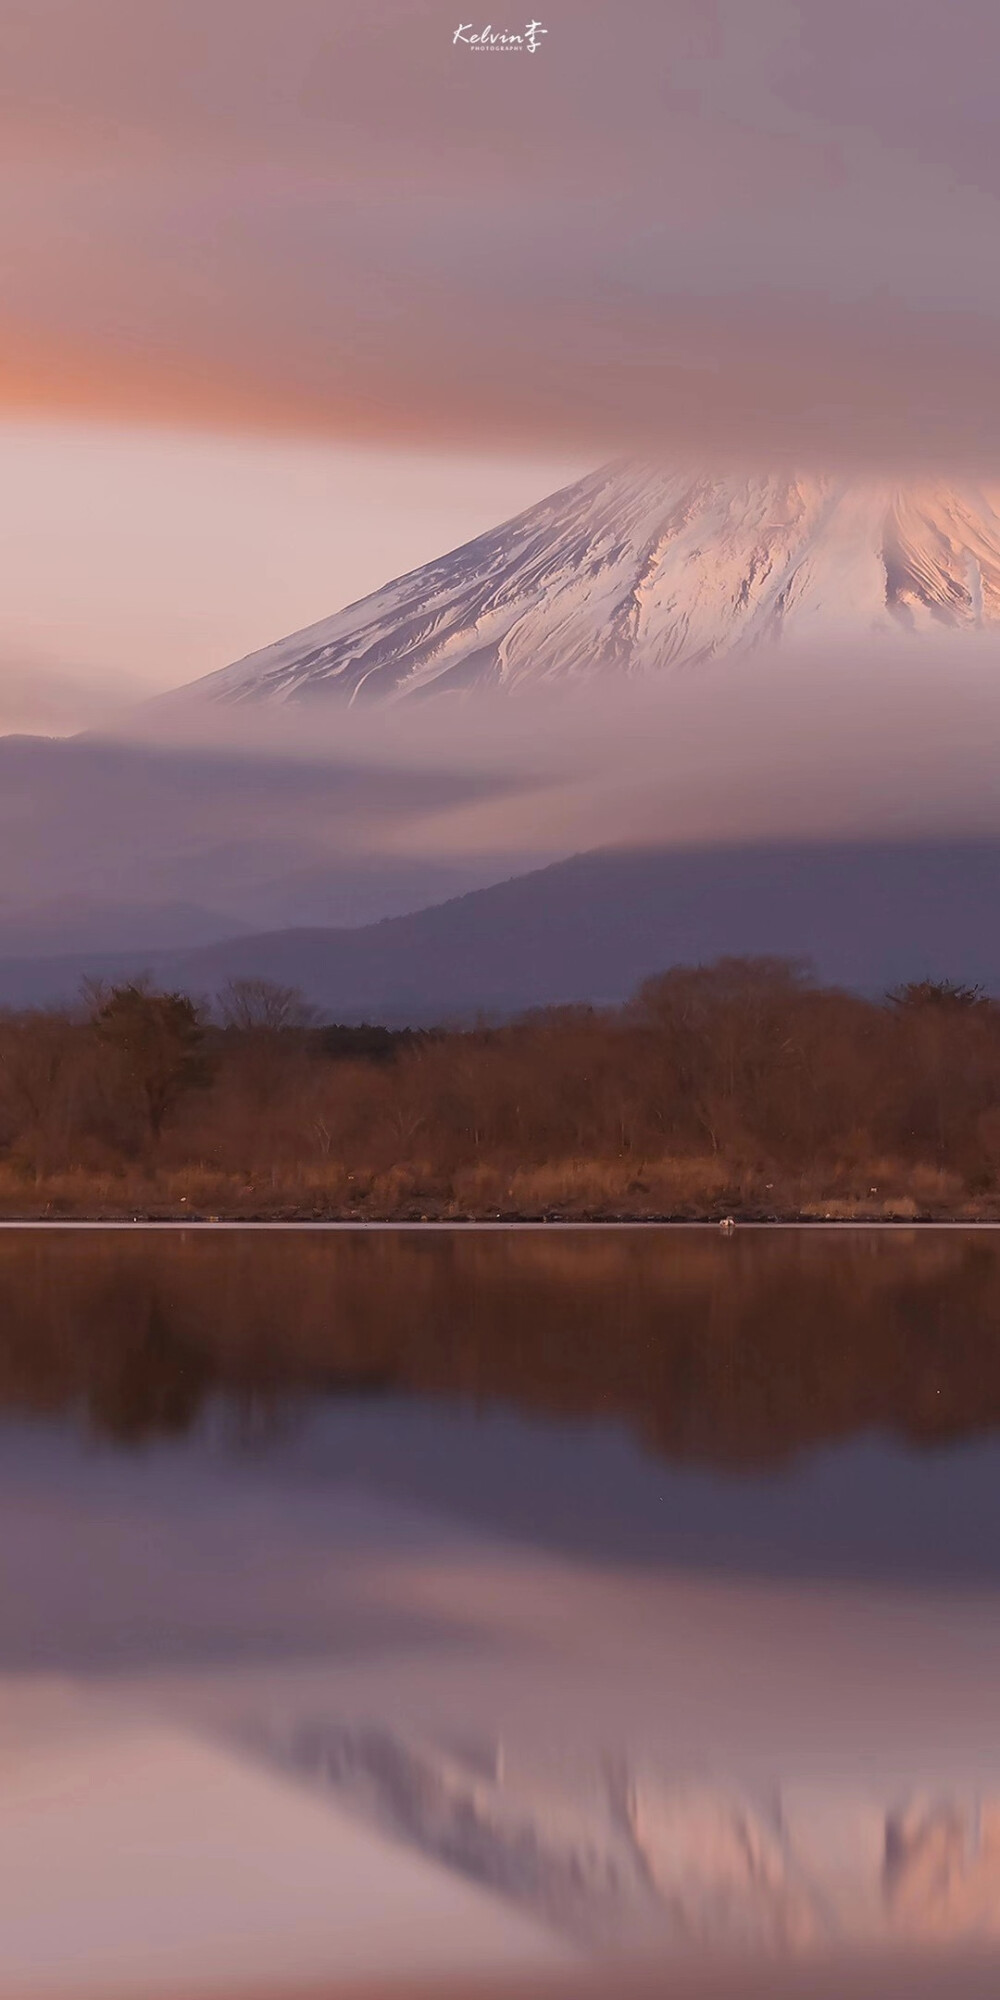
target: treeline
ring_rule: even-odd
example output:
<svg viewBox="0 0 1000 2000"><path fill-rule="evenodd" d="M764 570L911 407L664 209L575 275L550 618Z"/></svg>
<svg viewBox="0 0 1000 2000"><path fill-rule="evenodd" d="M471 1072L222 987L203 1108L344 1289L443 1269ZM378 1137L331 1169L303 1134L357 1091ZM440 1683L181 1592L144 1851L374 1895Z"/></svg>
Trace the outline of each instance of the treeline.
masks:
<svg viewBox="0 0 1000 2000"><path fill-rule="evenodd" d="M321 1025L295 992L263 980L234 981L208 1006L140 982L86 991L78 1009L10 1012L0 1018L0 1205L6 1213L293 1214L343 1215L1000 1214L1000 1006L975 988L929 980L901 988L877 1002L818 985L801 965L777 959L742 959L671 971L647 981L623 1008L551 1008L499 1027L423 1032Z"/></svg>

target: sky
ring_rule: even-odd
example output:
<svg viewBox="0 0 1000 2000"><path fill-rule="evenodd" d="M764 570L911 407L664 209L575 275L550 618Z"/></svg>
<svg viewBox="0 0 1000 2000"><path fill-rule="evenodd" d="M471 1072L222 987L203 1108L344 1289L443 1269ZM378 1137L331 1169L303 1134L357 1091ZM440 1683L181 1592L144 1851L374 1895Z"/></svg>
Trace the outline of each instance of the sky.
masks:
<svg viewBox="0 0 1000 2000"><path fill-rule="evenodd" d="M1000 165L993 100L1000 34L992 0L553 0L537 52L495 53L453 39L463 13L438 0L0 0L0 731L60 736L110 723L142 733L132 701L183 684L317 620L497 523L622 452L700 467L963 478L1000 490ZM992 661L941 646L912 668L860 658L755 663L752 689L725 669L640 702L479 723L408 716L407 737L306 744L318 762L295 798L282 759L303 757L268 710L266 740L240 743L229 765L178 747L155 769L141 748L114 769L5 747L0 917L42 899L194 900L242 922L359 921L600 841L994 830Z"/></svg>
<svg viewBox="0 0 1000 2000"><path fill-rule="evenodd" d="M120 703L183 684L325 615L516 513L585 468L562 453L505 456L391 447L387 443L229 433L179 424L129 423L121 415L0 412L0 574L0 728L51 730L81 727L115 715Z"/></svg>
<svg viewBox="0 0 1000 2000"><path fill-rule="evenodd" d="M0 103L6 183L0 219L6 281L0 353L10 400L161 410L172 416L436 442L451 434L485 443L652 434L709 448L991 453L998 437L982 391L995 381L999 167L989 95L1000 52L1000 18L985 0L747 0L557 0L538 53L501 57L454 45L451 0L33 0L6 0L0 14ZM923 395L923 437L912 437L915 393Z"/></svg>
<svg viewBox="0 0 1000 2000"><path fill-rule="evenodd" d="M452 41L459 14L437 0L0 0L0 440L5 461L0 666L9 715L72 713L80 694L177 684L315 618L488 525L619 449L721 461L936 467L995 475L1000 459L1000 167L992 95L1000 54L1000 13L984 0L602 0L555 0L537 53L491 54Z"/></svg>

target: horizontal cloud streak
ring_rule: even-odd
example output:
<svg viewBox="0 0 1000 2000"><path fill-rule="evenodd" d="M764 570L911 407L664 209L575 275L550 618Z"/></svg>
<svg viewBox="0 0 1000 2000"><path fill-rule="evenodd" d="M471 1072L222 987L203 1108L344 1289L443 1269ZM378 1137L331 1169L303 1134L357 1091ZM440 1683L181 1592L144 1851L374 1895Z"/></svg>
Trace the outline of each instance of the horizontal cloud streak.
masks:
<svg viewBox="0 0 1000 2000"><path fill-rule="evenodd" d="M413 702L391 709L345 710L341 705L177 712L152 705L131 719L128 737L0 743L4 848L0 901L19 904L74 892L133 901L196 900L251 926L360 920L441 897L573 851L616 843L675 846L777 840L977 838L1000 836L995 746L1000 737L1000 682L987 644L969 640L751 656L635 686L623 679L586 692Z"/></svg>
<svg viewBox="0 0 1000 2000"><path fill-rule="evenodd" d="M390 846L404 838L409 851L560 852L613 842L684 844L723 840L962 837L1000 834L1000 795L996 775L996 745L1000 738L1000 687L994 643L970 636L956 642L933 639L757 653L637 685L622 681L559 697L500 697L452 706L430 702L357 724L356 755L369 730L382 755L507 775L509 783L386 831Z"/></svg>
<svg viewBox="0 0 1000 2000"><path fill-rule="evenodd" d="M946 37L933 0L890 0L863 15L816 0L629 0L612 10L591 0L555 10L538 57L478 59L451 44L452 18L435 4L251 0L128 8L113 0L41 0L31 14L0 17L0 108L5 118L0 234L6 274L0 357L8 400L88 403L225 421L426 439L551 438L821 461L1000 464L1000 179L983 144L982 75L998 70L1000 17L969 0L950 10ZM910 90L889 87L900 62Z"/></svg>

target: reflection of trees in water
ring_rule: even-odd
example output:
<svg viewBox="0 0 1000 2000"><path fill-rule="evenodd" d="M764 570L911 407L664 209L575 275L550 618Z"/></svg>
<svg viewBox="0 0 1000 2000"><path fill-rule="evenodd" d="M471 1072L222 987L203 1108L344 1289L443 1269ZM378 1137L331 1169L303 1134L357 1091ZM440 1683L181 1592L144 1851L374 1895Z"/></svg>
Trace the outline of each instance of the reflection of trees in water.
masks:
<svg viewBox="0 0 1000 2000"><path fill-rule="evenodd" d="M211 1388L213 1374L211 1356L189 1339L151 1291L127 1313L113 1310L94 1346L93 1365L87 1374L83 1391L89 1420L94 1430L122 1441L138 1441L154 1435L184 1434L192 1427Z"/></svg>
<svg viewBox="0 0 1000 2000"><path fill-rule="evenodd" d="M729 1464L776 1461L799 1448L877 1425L929 1444L1000 1422L1000 1237L902 1233L862 1235L663 1233L574 1232L494 1235L458 1232L426 1235L78 1236L53 1232L0 1241L0 1402L9 1409L84 1409L97 1432L124 1441L182 1433L209 1412L231 1440L250 1450L294 1421L312 1394L422 1393L504 1404L540 1415L620 1417L662 1455Z"/></svg>

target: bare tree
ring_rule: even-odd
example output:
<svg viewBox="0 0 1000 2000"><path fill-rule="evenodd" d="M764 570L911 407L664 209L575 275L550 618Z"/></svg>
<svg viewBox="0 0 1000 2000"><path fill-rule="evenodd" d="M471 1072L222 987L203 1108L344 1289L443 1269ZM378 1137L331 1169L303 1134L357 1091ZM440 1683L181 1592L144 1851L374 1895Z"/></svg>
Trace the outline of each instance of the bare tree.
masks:
<svg viewBox="0 0 1000 2000"><path fill-rule="evenodd" d="M265 1031L271 1033L308 1026L315 1018L316 1010L307 1002L299 989L277 983L262 977L231 978L216 996L216 1004L223 1026L245 1033Z"/></svg>

